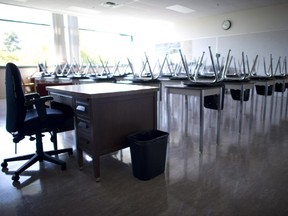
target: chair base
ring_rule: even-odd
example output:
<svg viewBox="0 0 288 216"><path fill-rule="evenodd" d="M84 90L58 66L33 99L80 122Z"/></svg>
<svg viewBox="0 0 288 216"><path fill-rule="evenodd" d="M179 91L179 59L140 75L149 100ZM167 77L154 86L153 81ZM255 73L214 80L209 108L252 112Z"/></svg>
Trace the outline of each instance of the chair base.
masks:
<svg viewBox="0 0 288 216"><path fill-rule="evenodd" d="M20 179L19 175L27 169L37 162L47 161L61 166L61 170L65 170L66 168L66 164L65 162L54 157L51 156L53 155L57 155L63 153L67 153L72 156L73 152L72 148L65 148L67 149L55 150L49 151L32 154L16 157L5 159L4 159L2 164L1 165L3 169L7 168L9 162L25 160L29 160L23 165L16 171L15 171L13 177L12 175L12 179L13 181L17 181Z"/></svg>

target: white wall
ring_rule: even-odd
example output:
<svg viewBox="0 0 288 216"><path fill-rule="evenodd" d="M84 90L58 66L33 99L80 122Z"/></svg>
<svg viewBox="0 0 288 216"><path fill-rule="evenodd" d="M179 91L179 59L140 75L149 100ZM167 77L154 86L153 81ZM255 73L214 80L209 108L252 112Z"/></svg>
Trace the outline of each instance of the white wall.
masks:
<svg viewBox="0 0 288 216"><path fill-rule="evenodd" d="M185 22L179 23L175 23L169 27L169 29L158 28L158 32L155 28L153 32L148 31L141 36L139 35L135 42L139 41L138 52L145 51L149 48L151 53L153 52L153 48L152 43L158 43L178 41L191 41L191 46L190 51L186 48L184 54L192 56L196 58L200 56L203 51L208 52L208 46L211 46L212 50L225 56L230 48L231 49L231 53L235 58L240 58L242 50L252 61L258 53L260 60L262 60L264 56L267 60L271 53L275 61L280 56L286 56L288 48L288 4L284 4L278 6L268 7L217 16L207 18L188 20ZM232 20L232 27L228 30L223 30L221 27L222 22L227 19ZM150 45L146 44L150 42Z"/></svg>
<svg viewBox="0 0 288 216"><path fill-rule="evenodd" d="M176 31L178 39L186 40L190 39L194 39L212 37L217 37L231 35L236 35L247 34L251 33L283 30L287 30L288 28L287 20L288 16L287 12L288 4L282 5L262 8L234 13L218 16L201 19L192 20L188 20L184 23L179 23L175 26L173 31ZM232 21L232 26L230 30L226 31L221 29L222 21L228 19Z"/></svg>

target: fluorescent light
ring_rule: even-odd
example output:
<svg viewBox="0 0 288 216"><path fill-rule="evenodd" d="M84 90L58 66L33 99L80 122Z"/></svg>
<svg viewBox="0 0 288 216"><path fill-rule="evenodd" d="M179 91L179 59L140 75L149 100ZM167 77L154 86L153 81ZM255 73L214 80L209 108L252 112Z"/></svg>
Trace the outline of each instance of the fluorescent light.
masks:
<svg viewBox="0 0 288 216"><path fill-rule="evenodd" d="M71 6L67 8L68 10L73 11L79 13L84 13L93 14L97 14L101 12L96 10L90 9L88 9L75 6Z"/></svg>
<svg viewBox="0 0 288 216"><path fill-rule="evenodd" d="M184 6L178 5L173 5L165 8L167 9L181 13L185 14L193 12L195 12L195 10L189 8Z"/></svg>

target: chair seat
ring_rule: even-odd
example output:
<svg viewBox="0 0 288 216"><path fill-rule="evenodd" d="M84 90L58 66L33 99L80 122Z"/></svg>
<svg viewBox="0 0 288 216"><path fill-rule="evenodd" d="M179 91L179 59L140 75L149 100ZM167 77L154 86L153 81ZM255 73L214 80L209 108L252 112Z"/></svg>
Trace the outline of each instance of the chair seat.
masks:
<svg viewBox="0 0 288 216"><path fill-rule="evenodd" d="M85 75L81 75L83 74L79 75L74 75L70 77L69 78L73 80L84 79L89 79L89 77Z"/></svg>
<svg viewBox="0 0 288 216"><path fill-rule="evenodd" d="M47 119L45 121L45 127L42 128L38 126L42 124L35 109L29 110L27 111L24 122L23 127L17 132L20 134L28 135L32 135L39 131L40 130L42 132L46 132L57 129L57 125L60 125L64 123L65 119L65 115L62 111L54 109L48 108L46 108L47 115Z"/></svg>
<svg viewBox="0 0 288 216"><path fill-rule="evenodd" d="M161 74L161 76L159 77L165 78L169 78L173 76L174 75L168 74Z"/></svg>
<svg viewBox="0 0 288 216"><path fill-rule="evenodd" d="M285 75L274 75L274 78L279 79L286 79L288 77Z"/></svg>
<svg viewBox="0 0 288 216"><path fill-rule="evenodd" d="M274 77L262 76L253 76L249 79L253 80L264 81L275 80L275 78Z"/></svg>
<svg viewBox="0 0 288 216"><path fill-rule="evenodd" d="M178 80L182 81L183 79L183 81L188 80L188 77L186 76L173 76L168 78L171 80Z"/></svg>
<svg viewBox="0 0 288 216"><path fill-rule="evenodd" d="M160 80L156 79L152 79L142 78L138 78L134 79L131 79L132 83L160 83Z"/></svg>
<svg viewBox="0 0 288 216"><path fill-rule="evenodd" d="M194 81L196 82L186 81L188 82L184 82L184 85L191 87L222 87L225 85L221 82L200 82Z"/></svg>
<svg viewBox="0 0 288 216"><path fill-rule="evenodd" d="M226 78L228 79L224 79L223 82L226 83L224 82L229 83L233 82L231 83L237 83L250 82L251 80L247 78L243 79L234 79Z"/></svg>
<svg viewBox="0 0 288 216"><path fill-rule="evenodd" d="M117 81L116 78L112 77L90 77L90 79L91 79L95 82L99 82L97 83L102 82L111 82L115 83Z"/></svg>

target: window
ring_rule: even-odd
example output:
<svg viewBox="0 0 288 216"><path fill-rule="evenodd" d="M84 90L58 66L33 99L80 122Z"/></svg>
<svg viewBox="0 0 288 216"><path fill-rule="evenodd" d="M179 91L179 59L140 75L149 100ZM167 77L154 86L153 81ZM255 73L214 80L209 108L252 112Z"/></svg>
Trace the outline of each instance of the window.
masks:
<svg viewBox="0 0 288 216"><path fill-rule="evenodd" d="M57 50L54 44L54 39L52 23L52 13L46 11L0 4L0 66L4 66L10 61L20 66L35 66L40 63L44 63L49 66L53 66L58 63L55 57L55 50ZM91 18L78 17L79 23L79 47L74 51L74 55L79 49L80 54L79 63L87 64L88 59L95 64L100 64L100 58L107 63L112 64L123 60L125 65L127 62L127 57L131 57L132 53L132 36L118 33L109 33L101 31L97 31L97 26L92 26L95 20ZM71 51L71 44L66 42L69 40L67 28L67 24L65 24L65 41L60 42L58 45L67 51ZM68 52L67 52L68 58L66 55L68 63L75 63L71 62L74 56L69 56Z"/></svg>
<svg viewBox="0 0 288 216"><path fill-rule="evenodd" d="M101 64L100 58L104 62L108 62L111 64L115 63L119 61L127 61L127 57L131 57L132 49L132 42L131 36L127 35L123 35L114 33L109 33L87 30L79 30L80 55L83 62L87 63L88 58L92 62L96 64Z"/></svg>
<svg viewBox="0 0 288 216"><path fill-rule="evenodd" d="M133 37L131 35L118 33L112 30L109 33L109 27L102 31L96 28L102 28L100 23L96 24L98 22L92 18L82 17L78 17L79 32L79 36L80 56L84 64L89 60L96 65L101 65L100 57L103 62L111 64L115 64L119 62L119 60L121 64L127 64L127 58L131 58L132 54ZM108 22L106 26L109 26Z"/></svg>
<svg viewBox="0 0 288 216"><path fill-rule="evenodd" d="M26 8L0 4L0 8L1 12L0 17L0 66L5 66L7 62L11 61L18 65L25 66L32 66L45 61L51 61L53 49L53 32L51 26L51 13L45 11L30 9Z"/></svg>

